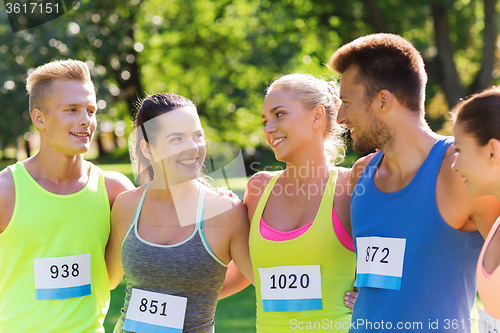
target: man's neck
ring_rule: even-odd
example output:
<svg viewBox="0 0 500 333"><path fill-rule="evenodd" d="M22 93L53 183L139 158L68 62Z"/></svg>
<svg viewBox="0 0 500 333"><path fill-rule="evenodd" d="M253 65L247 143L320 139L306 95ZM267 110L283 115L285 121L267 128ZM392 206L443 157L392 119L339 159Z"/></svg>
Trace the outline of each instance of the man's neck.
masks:
<svg viewBox="0 0 500 333"><path fill-rule="evenodd" d="M82 155L69 156L62 154L41 151L34 156L24 161L23 164L34 180L40 184L49 182L58 187L63 187L72 184L76 182L87 181L88 177L89 168Z"/></svg>
<svg viewBox="0 0 500 333"><path fill-rule="evenodd" d="M385 156L383 162L386 172L399 174L403 179L407 175L412 175L418 170L425 160L435 143L440 137L437 133L433 132L423 118L424 117L402 117L392 129L393 139L390 147L381 147Z"/></svg>

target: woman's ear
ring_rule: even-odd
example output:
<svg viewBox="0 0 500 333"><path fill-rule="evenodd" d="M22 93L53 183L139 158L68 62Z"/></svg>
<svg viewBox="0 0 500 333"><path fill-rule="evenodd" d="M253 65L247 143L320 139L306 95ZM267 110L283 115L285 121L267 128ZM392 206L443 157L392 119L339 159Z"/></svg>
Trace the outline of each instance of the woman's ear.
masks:
<svg viewBox="0 0 500 333"><path fill-rule="evenodd" d="M496 139L492 138L493 139L490 139L487 145L488 149L489 156L490 162L491 162L496 165L500 166L500 141Z"/></svg>
<svg viewBox="0 0 500 333"><path fill-rule="evenodd" d="M39 130L45 128L45 116L41 110L37 108L34 108L31 113L30 115L33 123Z"/></svg>
<svg viewBox="0 0 500 333"><path fill-rule="evenodd" d="M323 105L319 105L315 107L312 112L313 116L313 128L315 129L319 128L322 124L324 119L325 119L326 113L325 107Z"/></svg>
<svg viewBox="0 0 500 333"><path fill-rule="evenodd" d="M140 146L141 151L144 157L153 162L153 155L149 143L145 141L147 140L141 139Z"/></svg>

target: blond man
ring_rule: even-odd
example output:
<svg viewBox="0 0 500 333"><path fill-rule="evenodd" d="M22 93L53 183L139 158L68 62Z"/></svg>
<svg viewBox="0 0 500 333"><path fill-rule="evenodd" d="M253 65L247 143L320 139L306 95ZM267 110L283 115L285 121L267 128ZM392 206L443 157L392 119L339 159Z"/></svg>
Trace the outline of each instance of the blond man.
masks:
<svg viewBox="0 0 500 333"><path fill-rule="evenodd" d="M89 150L96 127L96 96L87 65L81 61L67 60L48 63L38 68L28 77L27 88L32 122L40 132L40 151L34 156L10 166L0 172L0 331L12 333L21 332L105 332L102 325L109 305L109 283L104 256L110 229L110 209L117 194L134 187L125 176L116 172L105 172L83 158L83 154Z"/></svg>

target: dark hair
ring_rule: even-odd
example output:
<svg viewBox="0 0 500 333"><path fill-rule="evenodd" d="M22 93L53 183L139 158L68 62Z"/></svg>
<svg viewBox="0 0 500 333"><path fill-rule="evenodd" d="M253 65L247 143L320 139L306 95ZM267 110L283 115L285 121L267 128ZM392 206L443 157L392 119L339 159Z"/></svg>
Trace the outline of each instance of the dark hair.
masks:
<svg viewBox="0 0 500 333"><path fill-rule="evenodd" d="M148 143L153 144L157 134L160 130L158 122L149 122L147 126L147 134L146 132L145 123L154 118L179 108L186 107L191 107L196 108L193 102L187 98L173 93L161 93L148 96L143 100L139 109L136 114L134 123L134 127L137 131L135 136L129 144L131 161L137 165L138 180L141 185L152 180L154 175L153 169L149 161L143 155L140 148L140 142L142 138Z"/></svg>
<svg viewBox="0 0 500 333"><path fill-rule="evenodd" d="M359 70L356 82L365 87L366 102L370 102L374 96L384 89L389 90L404 107L424 115L425 87L427 82L427 78L422 57L412 44L400 36L392 34L381 33L361 37L339 48L332 56L329 62L329 68L341 74L352 66L356 66Z"/></svg>
<svg viewBox="0 0 500 333"><path fill-rule="evenodd" d="M469 98L461 101L455 106L451 112L453 124L459 123L467 134L471 134L477 141L480 146L486 145L492 138L500 140L500 87L493 86L479 93L473 95Z"/></svg>

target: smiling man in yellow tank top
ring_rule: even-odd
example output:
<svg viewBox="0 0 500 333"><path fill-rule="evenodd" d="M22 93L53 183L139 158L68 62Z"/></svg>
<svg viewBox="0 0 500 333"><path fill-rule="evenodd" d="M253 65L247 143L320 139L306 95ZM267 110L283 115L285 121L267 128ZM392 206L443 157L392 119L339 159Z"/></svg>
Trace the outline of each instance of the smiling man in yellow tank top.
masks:
<svg viewBox="0 0 500 333"><path fill-rule="evenodd" d="M118 194L134 186L125 176L116 172L105 172L82 157L89 149L96 126L96 96L87 65L80 61L68 60L48 63L36 69L27 79L31 118L40 133L40 150L35 156L12 165L0 172L0 332L16 333L21 332L105 332L102 325L109 305L109 282L104 256L110 228L110 208Z"/></svg>

